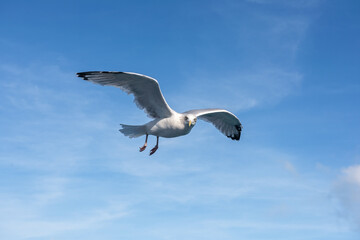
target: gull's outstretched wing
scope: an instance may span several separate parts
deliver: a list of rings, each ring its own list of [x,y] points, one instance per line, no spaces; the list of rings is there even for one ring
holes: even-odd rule
[[[233,140],[239,140],[241,135],[242,127],[242,126],[239,120],[235,115],[228,111],[223,109],[201,109],[197,110],[191,110],[184,113],[187,114],[192,114],[196,116],[198,118],[206,121],[211,123],[220,131],[225,135]]]
[[[125,72],[97,71],[91,71],[89,72],[83,72],[77,73],[77,76],[89,81],[102,85],[108,85],[118,87],[127,93],[134,95],[134,101],[139,108],[144,110],[150,118],[163,118],[170,117],[174,112],[169,106],[166,102],[162,94],[157,80],[147,76],[135,73]]]

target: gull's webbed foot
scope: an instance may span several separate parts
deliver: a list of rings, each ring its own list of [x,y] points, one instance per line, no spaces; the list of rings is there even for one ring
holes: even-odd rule
[[[150,155],[154,154],[157,150],[158,149],[158,145],[156,145],[152,150],[151,148]]]
[[[147,144],[144,144],[144,146],[140,147],[139,151],[141,152],[145,150],[147,146]]]
[[[147,146],[148,134],[146,134],[146,137],[144,145],[142,147],[141,146],[139,151],[141,152],[145,150]]]
[[[150,155],[151,155],[155,153],[157,151],[159,142],[159,136],[157,136],[157,142],[154,148],[152,150],[151,148]]]

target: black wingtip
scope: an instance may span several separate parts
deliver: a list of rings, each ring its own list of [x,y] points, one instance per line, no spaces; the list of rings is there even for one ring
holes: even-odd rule
[[[76,73],[77,77],[83,78],[83,80],[88,80],[87,75],[90,75],[88,74],[92,72],[78,72],[80,73]]]
[[[83,78],[85,80],[89,80],[89,78],[88,77],[92,75],[101,74],[103,73],[108,74],[106,73],[115,74],[122,74],[126,73],[124,72],[107,71],[88,71],[86,72],[80,72],[76,73],[77,77]]]
[[[241,123],[240,125],[235,125],[235,127],[237,131],[237,132],[236,134],[227,136],[227,137],[232,139],[233,140],[239,141],[241,136],[242,127]]]

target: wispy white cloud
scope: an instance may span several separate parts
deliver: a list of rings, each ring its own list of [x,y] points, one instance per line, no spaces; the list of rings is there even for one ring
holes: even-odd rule
[[[84,180],[76,178],[62,176],[58,176],[52,174],[33,176],[20,186],[12,182],[12,186],[22,190],[20,191],[3,191],[0,195],[2,200],[0,204],[0,231],[5,239],[14,239],[45,238],[57,236],[65,233],[100,228],[109,221],[114,221],[118,219],[122,219],[130,213],[129,204],[121,200],[113,194],[108,195],[105,201],[98,198],[98,203],[90,202],[87,193],[81,188],[81,184]],[[81,201],[83,205],[75,207],[69,203],[73,201]]]
[[[172,97],[170,102],[174,102],[177,108],[185,110],[193,108],[199,108],[222,107],[234,111],[244,110],[265,105],[274,104],[281,100],[288,95],[296,93],[301,85],[302,75],[297,72],[286,71],[279,69],[258,69],[258,71],[250,72],[240,72],[229,74],[225,74],[219,75],[218,73],[212,74],[211,73],[199,75],[191,76],[188,85],[184,90],[181,96]]]
[[[22,203],[1,206],[0,210],[1,214],[0,220],[1,218],[0,229],[4,238],[11,239],[24,239],[55,236],[67,232],[71,232],[81,230],[87,230],[97,228],[101,228],[102,225],[108,221],[111,221],[122,218],[128,214],[126,208],[120,204],[113,206],[109,205],[102,208],[94,209],[80,217],[72,215],[59,220],[47,216],[47,213],[27,202],[20,202]]]
[[[59,112],[59,108],[65,105],[69,108],[73,109],[80,106],[91,104],[91,98],[86,99],[81,95],[77,93],[74,89],[68,87],[74,79],[74,73],[62,71],[58,65],[42,65],[38,64],[22,66],[14,64],[0,64],[0,71],[3,76],[2,81],[0,82],[2,89],[2,101],[10,106],[19,110],[25,110],[36,111],[47,114],[54,113],[54,107]]]
[[[295,17],[284,17],[269,15],[265,16],[259,16],[265,23],[266,27],[263,34],[267,37],[268,41],[267,43],[270,48],[276,49],[276,53],[271,54],[274,56],[278,56],[279,53],[281,53],[281,58],[277,59],[285,65],[292,63],[296,59],[301,43],[305,39],[308,28],[311,22],[310,18],[305,16]],[[287,63],[282,61],[286,59],[288,61]]]
[[[235,53],[246,54],[248,61],[242,63],[249,68],[255,65],[255,70],[258,65],[268,62],[283,69],[289,66],[294,66],[299,48],[302,42],[307,35],[307,31],[312,22],[313,18],[311,14],[304,12],[297,14],[282,14],[276,11],[270,11],[266,8],[259,8],[251,6],[246,6],[238,2],[234,2],[230,1],[220,5],[216,5],[217,9],[215,10],[225,21],[228,27],[232,29],[233,34],[237,36],[237,42],[233,47]],[[299,6],[304,5],[299,3],[301,1],[256,1],[264,5],[283,5],[287,10],[298,3]],[[239,12],[244,11],[244,7],[247,13],[242,17]],[[313,3],[317,2],[309,0]],[[248,63],[252,65],[246,65]]]
[[[43,205],[54,201],[57,199],[61,199],[64,195],[65,189],[70,180],[68,178],[62,177],[51,176],[49,177],[44,177],[37,180],[34,184],[34,193],[33,191],[34,202],[38,205]]]
[[[292,201],[295,199],[304,197],[301,193],[308,192],[313,192],[320,195],[326,194],[326,190],[312,186],[313,182],[305,181],[306,176],[302,176],[294,166],[293,161],[297,159],[294,156],[271,149],[258,148],[252,149],[248,146],[234,157],[232,154],[218,155],[205,159],[201,157],[206,148],[192,151],[192,157],[188,159],[179,152],[177,157],[170,157],[165,161],[155,158],[150,161],[136,157],[130,157],[132,160],[122,160],[114,158],[114,161],[107,162],[108,170],[127,174],[138,178],[142,183],[142,192],[146,192],[146,198],[142,200],[142,197],[136,199],[143,201],[156,201],[159,200],[169,202],[175,202],[186,205],[190,204],[208,204],[215,203],[219,201],[235,201],[238,199],[255,199],[265,201],[283,201],[288,200]],[[290,192],[292,194],[282,195],[283,191]],[[223,146],[222,151],[225,152],[230,150]],[[232,167],[227,167],[230,162]]]
[[[110,134],[112,124],[108,122],[109,116],[103,111],[93,112],[89,111],[94,102],[92,97],[98,95],[90,90],[88,94],[81,94],[76,88],[77,84],[73,73],[65,72],[55,65],[41,65],[25,66],[1,64],[0,68],[3,78],[1,82],[1,100],[6,109],[1,113],[7,116],[3,121],[3,126],[12,126],[3,129],[0,138],[2,145],[1,164],[28,169],[46,171],[56,171],[76,169],[83,160],[92,155],[85,156],[81,154],[94,143],[96,135],[103,134]],[[103,144],[97,148],[105,147]]]
[[[341,176],[340,176],[335,184],[334,194],[336,198],[339,202],[341,207],[341,216],[349,220],[354,223],[357,229],[360,230],[360,165],[353,165],[342,170]]]
[[[277,230],[300,230],[304,231],[315,230],[321,232],[325,231],[330,232],[338,232],[347,231],[347,229],[334,224],[323,224],[319,225],[309,224],[290,223],[266,222],[262,222],[256,221],[256,222],[249,220],[213,220],[206,223],[221,228],[238,228],[242,229],[263,230],[270,230],[268,229]]]
[[[243,4],[232,2],[226,2],[222,5],[218,4],[215,11],[235,38],[232,46],[234,55],[239,55],[239,64],[230,64],[232,68],[224,66],[220,69],[198,69],[185,77],[186,83],[181,91],[182,96],[169,96],[169,101],[176,109],[187,110],[191,108],[223,107],[233,111],[245,110],[277,103],[290,95],[299,93],[302,85],[303,75],[297,66],[296,61],[301,44],[307,35],[308,30],[313,18],[305,13],[296,15],[275,14],[270,11],[262,11],[257,8],[246,7],[246,22],[239,14],[239,10],[243,11]],[[275,1],[290,7],[285,1]],[[309,1],[303,1],[302,5],[310,5]],[[240,57],[244,54],[248,57],[245,61]]]
[[[295,167],[290,161],[286,160],[283,161],[284,167],[287,171],[288,171],[293,174],[297,174],[297,171]]]
[[[133,158],[133,161],[129,161],[127,160],[115,162],[111,165],[111,169],[123,172],[130,175],[142,177],[169,176],[179,175],[199,172],[203,171],[203,167],[193,164],[189,166],[186,162],[181,159],[176,159],[176,158],[169,160],[171,164],[162,162],[158,160],[154,159],[150,161],[146,158]],[[134,147],[134,153],[136,150]]]
[[[295,1],[279,0],[246,0],[249,2],[258,4],[275,5],[280,5],[297,8],[313,8],[318,6],[326,0],[299,0]]]

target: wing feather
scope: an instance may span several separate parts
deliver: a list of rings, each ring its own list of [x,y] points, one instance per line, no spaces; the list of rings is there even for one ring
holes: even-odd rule
[[[241,135],[242,127],[242,126],[238,118],[232,113],[226,110],[222,109],[199,109],[197,110],[191,110],[184,113],[187,114],[192,114],[194,115],[198,118],[211,123],[221,132],[225,135],[233,140],[239,140]]]
[[[157,80],[147,76],[135,73],[125,72],[94,71],[84,72],[77,73],[77,76],[82,78],[85,80],[102,85],[106,85],[114,86],[119,88],[128,94],[134,94],[134,101],[139,108],[144,110],[150,118],[164,118],[169,117],[175,112],[169,106],[166,102],[162,94]]]

